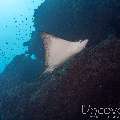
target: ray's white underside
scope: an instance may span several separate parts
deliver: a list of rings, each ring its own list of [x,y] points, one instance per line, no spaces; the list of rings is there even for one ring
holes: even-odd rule
[[[46,69],[47,72],[51,72],[60,65],[64,63],[67,60],[76,54],[82,51],[86,46],[88,42],[88,40],[87,39],[82,41],[80,40],[77,42],[71,42],[60,38],[47,33],[42,33],[42,37],[45,49],[45,64],[47,68]]]

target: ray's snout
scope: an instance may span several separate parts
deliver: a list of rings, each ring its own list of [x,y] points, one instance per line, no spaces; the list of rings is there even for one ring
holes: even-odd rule
[[[89,40],[87,39],[85,39],[85,40],[81,42],[81,46],[85,48],[86,47]]]

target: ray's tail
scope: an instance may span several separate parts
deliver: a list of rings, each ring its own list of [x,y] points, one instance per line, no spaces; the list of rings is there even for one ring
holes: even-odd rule
[[[44,77],[50,75],[48,74],[52,74],[53,70],[52,68],[47,68],[40,74],[39,79],[44,78]]]

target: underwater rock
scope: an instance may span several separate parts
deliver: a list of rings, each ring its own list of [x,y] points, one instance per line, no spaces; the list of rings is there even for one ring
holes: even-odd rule
[[[76,41],[79,39],[84,39],[88,38],[89,40],[89,46],[93,46],[97,44],[108,37],[109,35],[114,34],[120,34],[119,29],[120,29],[119,20],[120,13],[119,4],[120,2],[117,0],[107,0],[103,1],[99,0],[72,0],[55,0],[57,1],[51,0],[46,0],[39,8],[35,10],[34,19],[34,25],[36,30],[37,31],[33,32],[31,40],[29,42],[29,52],[35,54],[39,57],[39,52],[40,45],[38,44],[39,40],[40,32],[48,32],[57,36],[65,39],[71,41]],[[41,41],[41,45],[42,47],[42,43]]]
[[[15,86],[12,86],[11,88],[4,86],[3,90],[4,92],[0,98],[2,103],[0,107],[3,112],[1,114],[5,120],[11,119],[14,120],[27,120],[25,119],[34,120],[32,119],[39,120],[57,120],[55,119],[66,120],[83,119],[84,117],[81,112],[81,105],[93,105],[98,107],[109,106],[119,106],[120,97],[118,92],[120,89],[120,73],[119,75],[120,67],[120,40],[116,38],[111,39],[107,39],[102,42],[95,47],[86,49],[81,53],[77,55],[62,66],[54,71],[52,74],[44,74],[41,78],[37,78],[30,82],[25,82],[23,81]],[[12,79],[11,82],[15,82]],[[65,67],[66,65],[67,63],[67,67]]]
[[[63,120],[75,120],[79,119],[83,120],[85,118],[81,113],[81,104],[89,105],[88,104],[96,106],[115,106],[119,107],[120,97],[118,91],[120,91],[120,73],[119,75],[120,67],[120,44],[119,35],[120,31],[119,24],[119,18],[120,14],[119,5],[119,0],[108,0],[104,1],[98,0],[59,0],[46,0],[44,4],[36,10],[34,17],[35,17],[34,23],[36,31],[33,32],[31,40],[24,45],[29,47],[29,55],[35,54],[37,57],[37,61],[32,60],[31,58],[24,55],[16,56],[14,60],[10,63],[4,72],[0,76],[0,92],[1,90],[0,99],[0,118],[3,120],[54,120],[58,119]],[[71,41],[84,38],[88,38],[91,47],[86,49],[64,64],[64,65],[57,69],[51,74],[46,74],[40,75],[41,59],[42,59],[41,54],[43,53],[42,42],[40,43],[39,37],[41,32],[46,31],[62,37]],[[109,38],[106,38],[112,34],[116,34],[118,38],[107,39]]]

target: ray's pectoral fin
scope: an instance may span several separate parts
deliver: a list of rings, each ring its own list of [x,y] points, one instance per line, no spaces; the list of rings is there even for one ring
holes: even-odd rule
[[[54,71],[55,67],[56,68],[67,60],[71,57],[83,50],[86,46],[88,42],[88,40],[87,39],[83,41],[79,40],[81,41],[75,42],[71,42],[60,38],[47,33],[42,33],[41,39],[42,37],[43,41],[43,42],[45,50],[45,64],[47,68],[46,67],[46,72],[50,72]]]

